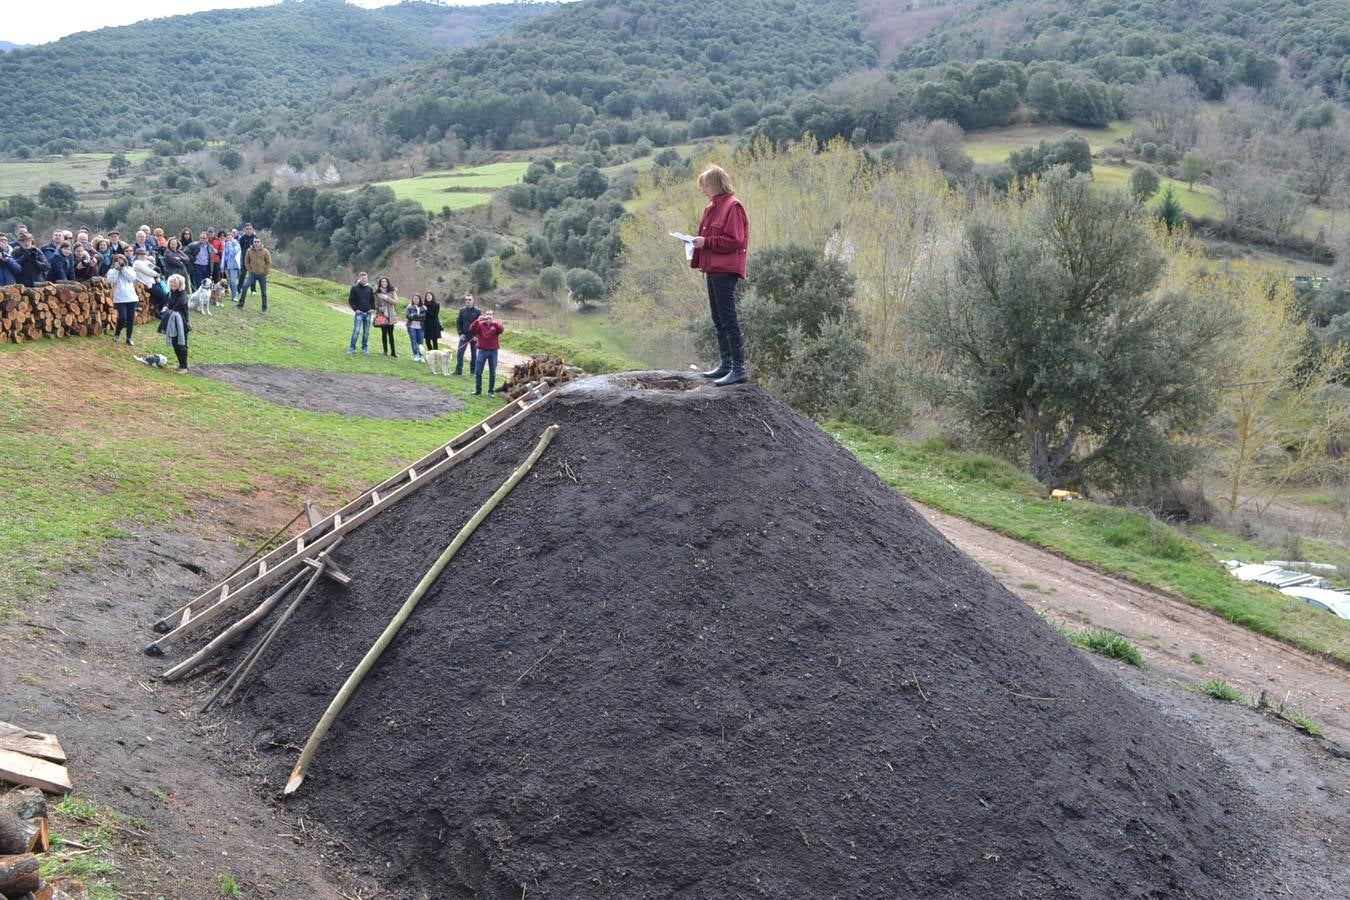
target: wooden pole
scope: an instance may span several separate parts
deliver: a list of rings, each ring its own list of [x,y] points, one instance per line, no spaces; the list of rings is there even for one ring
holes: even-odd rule
[[[309,738],[284,788],[285,796],[294,793],[302,783],[319,745],[354,692],[392,641],[432,584],[481,523],[531,469],[555,436],[560,426],[554,423],[544,431],[536,446],[526,459],[478,510],[459,532],[419,582],[403,605],[338,691]]]
[[[163,680],[172,681],[182,677],[193,669],[216,656],[227,645],[267,615],[295,585],[306,577],[306,571],[301,570],[269,596],[252,611],[232,625],[192,656],[167,670],[160,675]]]

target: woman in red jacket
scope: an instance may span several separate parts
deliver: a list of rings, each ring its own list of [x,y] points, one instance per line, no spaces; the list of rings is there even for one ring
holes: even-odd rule
[[[744,382],[749,378],[744,363],[744,345],[736,308],[736,293],[738,282],[746,277],[746,263],[749,238],[749,223],[744,207],[734,195],[732,183],[726,171],[713,164],[698,177],[698,183],[708,200],[695,239],[691,266],[705,273],[713,323],[716,330],[721,362],[717,368],[702,374],[719,386]]]

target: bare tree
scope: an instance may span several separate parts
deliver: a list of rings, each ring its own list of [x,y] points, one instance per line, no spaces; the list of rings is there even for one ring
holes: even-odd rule
[[[1189,147],[1195,144],[1197,136],[1197,123],[1202,106],[1194,81],[1184,76],[1174,74],[1162,77],[1151,75],[1142,80],[1134,92],[1133,107],[1137,115],[1145,120],[1158,137],[1179,147]]]
[[[1336,185],[1337,178],[1344,178],[1350,159],[1350,128],[1343,122],[1337,121],[1325,127],[1309,128],[1298,133],[1296,144],[1301,156],[1301,164],[1298,168],[1301,186],[1310,197],[1313,204],[1320,204]]]

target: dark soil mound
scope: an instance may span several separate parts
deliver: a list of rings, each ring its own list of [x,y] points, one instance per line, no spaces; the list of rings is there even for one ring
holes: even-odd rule
[[[294,804],[370,854],[396,896],[520,898],[1246,897],[1258,840],[1245,797],[1206,747],[1096,669],[819,429],[755,387],[720,390],[675,374],[644,379],[631,375],[582,382],[474,459],[351,535],[338,555],[354,581],[346,590],[325,582],[324,596],[296,617],[234,714],[234,735],[251,735],[278,787],[334,692],[452,535],[527,453],[549,421],[563,429],[534,472],[488,519],[429,594],[332,730]]]
[[[266,365],[238,364],[194,365],[193,372],[231,385],[273,403],[309,411],[359,416],[367,418],[429,420],[464,409],[464,400],[435,387],[385,375],[347,374],[318,370],[290,369]]]

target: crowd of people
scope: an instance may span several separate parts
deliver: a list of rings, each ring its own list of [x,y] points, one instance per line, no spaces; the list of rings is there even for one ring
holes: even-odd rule
[[[208,228],[195,236],[191,228],[184,228],[174,237],[165,237],[165,229],[144,225],[137,229],[132,243],[125,243],[117,228],[103,234],[55,228],[48,243],[38,247],[36,237],[23,225],[17,225],[12,243],[8,234],[0,231],[0,287],[15,284],[32,287],[61,282],[88,282],[96,278],[106,279],[112,287],[117,319],[113,338],[134,346],[133,334],[139,301],[135,286],[141,283],[149,293],[160,321],[159,329],[178,359],[178,372],[187,372],[187,336],[190,331],[188,294],[207,284],[219,297],[227,296],[241,310],[250,291],[261,294],[261,314],[267,313],[267,279],[271,269],[271,254],[250,223],[241,229]]]
[[[434,292],[414,293],[401,312],[398,293],[388,278],[381,275],[372,286],[367,272],[361,272],[349,292],[349,304],[355,316],[347,354],[357,353],[359,339],[361,353],[369,355],[369,335],[372,324],[380,330],[383,355],[398,358],[394,328],[402,318],[406,326],[414,362],[425,362],[424,350],[439,350],[443,327],[441,316],[442,307]],[[506,326],[495,317],[492,310],[480,311],[472,294],[466,294],[456,316],[457,342],[455,375],[464,375],[464,354],[468,351],[470,371],[476,379],[475,394],[482,394],[482,377],[484,369],[488,370],[488,394],[494,396],[500,337]]]

